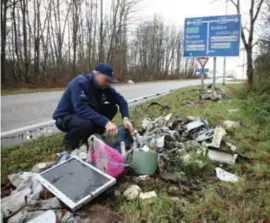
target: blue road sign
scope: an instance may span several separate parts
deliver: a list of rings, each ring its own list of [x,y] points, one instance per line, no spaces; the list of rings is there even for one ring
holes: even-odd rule
[[[203,70],[204,73],[208,73],[209,72],[209,68],[203,68],[205,69],[199,68],[198,68],[194,71],[197,73],[201,73]]]
[[[223,16],[216,16],[196,18],[185,18],[184,43],[184,57],[194,57],[205,56],[209,57],[226,56],[239,56],[240,35],[241,19],[240,15],[227,15]]]

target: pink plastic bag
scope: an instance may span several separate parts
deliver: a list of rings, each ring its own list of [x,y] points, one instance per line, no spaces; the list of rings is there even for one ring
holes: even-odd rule
[[[95,136],[93,134],[88,140],[89,147],[88,154],[88,162],[92,164],[98,168],[102,170],[111,176],[116,177],[117,177],[123,173],[125,166],[125,160],[124,156],[117,151],[106,144],[101,140]]]

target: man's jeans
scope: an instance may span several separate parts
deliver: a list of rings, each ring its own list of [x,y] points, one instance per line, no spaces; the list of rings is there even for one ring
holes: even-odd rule
[[[86,142],[88,138],[91,134],[97,133],[100,134],[104,133],[105,129],[96,125],[90,120],[88,120],[79,116],[75,114],[69,114],[71,115],[66,115],[56,120],[56,125],[58,129],[62,131],[67,133],[64,139],[64,142],[65,146],[70,147],[74,149],[78,147],[81,141]],[[100,114],[106,117],[110,120],[112,120],[116,114],[118,110],[118,107],[114,104],[104,104],[100,112]]]

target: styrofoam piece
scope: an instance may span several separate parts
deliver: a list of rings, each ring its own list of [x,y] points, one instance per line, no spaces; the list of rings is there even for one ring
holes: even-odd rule
[[[226,131],[221,127],[216,127],[214,131],[213,139],[211,144],[210,145],[210,146],[215,148],[219,148],[223,137],[226,135]]]
[[[235,164],[236,160],[238,156],[237,154],[231,154],[215,150],[208,149],[208,154],[207,154],[209,159],[213,161],[220,162],[220,163]]]
[[[55,223],[56,221],[56,216],[54,212],[55,211],[49,210],[47,211],[43,214],[27,222],[28,223]]]
[[[142,200],[153,198],[158,196],[157,195],[155,191],[148,191],[150,192],[140,193],[139,198]]]
[[[216,167],[218,168],[215,168],[217,178],[221,180],[221,181],[230,182],[234,182],[232,183],[239,181],[240,178],[237,176],[222,169],[223,168]]]

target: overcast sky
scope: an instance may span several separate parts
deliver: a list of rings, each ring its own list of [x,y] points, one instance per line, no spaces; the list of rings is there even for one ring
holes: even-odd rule
[[[171,24],[175,24],[177,28],[183,27],[185,18],[192,17],[210,16],[219,15],[226,15],[226,0],[218,0],[215,2],[212,0],[143,0],[139,8],[139,14],[142,18],[147,19],[147,18],[151,19],[154,14],[162,15],[166,23]],[[244,63],[244,52],[241,52],[239,57],[231,57],[227,59],[227,72],[234,72],[238,77],[242,77],[242,67],[238,67]],[[242,20],[245,24],[248,20],[248,8],[249,4],[242,4],[241,12]],[[222,74],[223,64],[223,58],[217,57],[217,67],[218,73]],[[233,5],[230,2],[228,5],[228,14],[236,14],[236,11]],[[206,67],[212,69],[213,67],[212,59],[210,59]],[[244,2],[249,3],[249,0],[241,0]],[[241,42],[241,49],[243,46]]]

